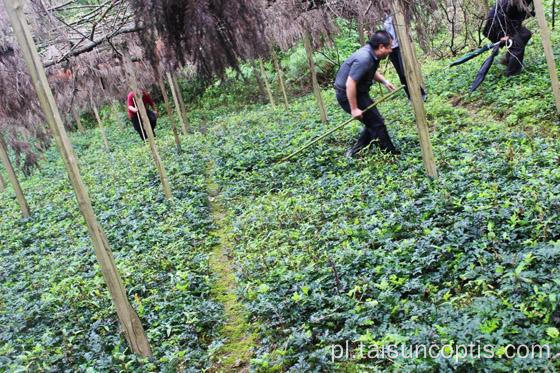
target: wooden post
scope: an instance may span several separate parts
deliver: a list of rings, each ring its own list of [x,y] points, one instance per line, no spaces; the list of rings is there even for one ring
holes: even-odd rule
[[[8,174],[8,178],[12,185],[16,194],[16,197],[22,213],[23,217],[25,218],[30,216],[29,208],[23,192],[20,185],[15,172],[8,155],[8,150],[4,140],[0,135],[0,158]],[[3,179],[2,182],[3,185]]]
[[[85,130],[85,129],[82,124],[81,121],[80,117],[75,107],[73,106],[71,109],[72,114],[75,121],[77,125],[79,131],[83,133]]]
[[[320,87],[318,83],[315,69],[315,65],[313,59],[313,51],[311,43],[311,37],[309,32],[305,31],[303,39],[306,52],[307,56],[308,63],[312,78],[313,89],[320,111],[321,120],[324,124],[328,124],[326,110],[321,94]]]
[[[431,177],[437,177],[437,171],[429,135],[428,124],[423,100],[421,96],[421,91],[420,87],[422,82],[420,67],[413,50],[413,46],[409,38],[409,34],[402,10],[399,0],[392,0],[391,5],[394,18],[394,23],[401,49],[408,90],[410,94],[415,115],[423,161],[427,174]]]
[[[547,62],[556,106],[558,114],[560,114],[560,85],[559,85],[557,69],[553,52],[550,39],[550,32],[545,17],[543,5],[541,0],[535,0],[534,2],[535,12],[540,29],[542,42]]]
[[[270,85],[268,81],[264,67],[264,65],[261,59],[258,60],[259,66],[261,77],[263,80],[265,84],[266,90],[269,100],[269,101],[273,108],[276,106],[275,101],[273,97]]]
[[[139,318],[127,299],[127,294],[115,264],[111,250],[104,232],[98,223],[92,207],[88,192],[81,178],[76,158],[48,83],[44,69],[32,37],[29,27],[24,18],[22,0],[4,0],[5,7],[16,37],[22,50],[23,55],[30,72],[30,75],[44,113],[62,157],[70,180],[74,189],[79,205],[80,210],[86,222],[104,278],[110,293],[126,338],[132,351],[137,354],[147,357],[152,355],[147,338]]]
[[[142,98],[143,94],[138,88],[136,77],[128,52],[124,53],[125,66],[127,73],[130,87],[131,87],[134,94],[134,99],[140,116],[141,122],[140,124],[144,130],[148,140],[153,159],[159,174],[165,197],[169,200],[172,196],[170,186],[167,178],[166,171],[160,157],[159,153],[148,115]]]
[[[185,133],[185,135],[187,135],[189,130],[188,126],[188,122],[187,111],[185,105],[184,100],[181,89],[176,76],[172,71],[171,75],[175,89],[175,90],[179,104],[180,109],[182,113],[184,126],[183,130]]]
[[[258,87],[260,100],[264,100],[264,96],[266,95],[266,90],[265,92],[264,84],[260,75],[257,70],[259,70],[258,69],[254,61],[255,60],[250,60],[250,63],[252,67]]]
[[[171,122],[171,125],[176,145],[177,150],[178,154],[182,152],[180,139],[178,133],[175,121],[169,100],[169,97],[166,90],[165,85],[159,71],[160,70],[156,71],[158,83],[160,89],[164,100],[164,105],[166,109],[169,118]]]
[[[183,117],[183,112],[179,101],[178,92],[177,93],[178,89],[175,84],[175,80],[173,76],[170,72],[167,72],[168,83],[169,83],[173,98],[177,114],[178,115],[182,130],[184,135],[187,136],[188,134],[188,129],[186,123],[186,118]]]
[[[281,67],[276,54],[274,50],[271,51],[273,61],[277,74],[282,93],[283,94],[284,102],[286,110],[290,109],[289,108],[289,103],[286,90],[284,81],[283,74]]]
[[[93,107],[94,114],[98,123],[99,128],[102,139],[104,143],[105,149],[110,153],[111,149],[109,145],[108,138],[107,140],[105,129],[101,119],[97,108],[95,104],[91,100],[92,109]]]
[[[3,178],[2,174],[0,174],[0,192],[4,192],[6,190],[5,183],[4,179]]]

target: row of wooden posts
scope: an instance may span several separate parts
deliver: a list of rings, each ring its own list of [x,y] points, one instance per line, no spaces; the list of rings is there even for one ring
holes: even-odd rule
[[[121,278],[115,265],[111,249],[105,234],[98,223],[92,207],[90,197],[81,177],[76,158],[48,83],[45,72],[23,12],[22,0],[3,0],[16,37],[21,48],[43,111],[47,122],[53,134],[78,201],[79,207],[85,221],[94,246],[95,252],[114,304],[126,338],[133,352],[142,356],[151,356],[151,349],[141,322],[128,300]],[[424,105],[420,92],[422,77],[414,49],[408,37],[409,33],[399,1],[393,0],[392,5],[396,29],[402,51],[407,80],[419,136],[423,162],[428,176],[437,177],[437,171],[432,150]],[[171,189],[158,150],[146,110],[142,100],[142,93],[138,89],[134,70],[129,56],[125,54],[125,64],[128,81],[135,95],[135,99],[154,161],[160,177],[163,190],[167,199],[172,197]],[[560,92],[554,59],[541,0],[534,1],[550,73],[557,109],[560,114]],[[24,217],[29,217],[29,208],[9,159],[6,144],[0,136],[0,159],[6,168],[9,180],[14,189]],[[327,124],[327,115],[315,72],[310,34],[306,33],[303,39],[311,74],[313,89],[320,111],[321,120]],[[174,74],[167,73],[167,78],[172,94],[183,134],[187,135],[188,127],[183,99]],[[111,149],[97,108],[92,104],[94,112],[106,150]],[[172,110],[161,75],[159,75],[158,84],[163,94],[165,107],[168,115],[172,118]],[[277,57],[273,54],[273,62],[278,72],[285,106],[288,107],[288,100]],[[172,129],[178,151],[181,151],[181,141],[175,124],[172,120]],[[271,104],[275,104],[267,79],[264,79]],[[74,110],[72,113],[80,130],[84,130],[78,115]],[[5,190],[5,182],[0,174],[0,192]],[[261,73],[264,78],[264,67],[259,60]]]

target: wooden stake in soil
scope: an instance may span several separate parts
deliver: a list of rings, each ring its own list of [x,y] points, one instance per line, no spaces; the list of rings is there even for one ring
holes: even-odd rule
[[[4,192],[6,190],[5,183],[4,179],[3,178],[2,174],[0,174],[0,192]]]
[[[263,81],[264,81],[268,97],[269,97],[269,101],[273,108],[276,106],[275,101],[272,94],[271,88],[269,83],[265,72],[263,63],[261,59],[259,59],[259,63],[260,73]]]
[[[29,28],[24,17],[22,0],[4,0],[6,10],[26,62],[30,71],[31,78],[47,121],[54,136],[78,201],[80,210],[86,222],[94,246],[95,252],[114,304],[126,338],[132,351],[141,356],[151,356],[151,349],[139,318],[127,299],[127,294],[115,264],[111,250],[104,232],[98,223],[92,207],[89,195],[81,177],[75,155],[63,125],[61,117],[48,84],[45,72],[37,51]]]
[[[543,5],[541,0],[535,0],[534,2],[535,12],[540,29],[542,42],[548,66],[551,83],[555,99],[555,102],[558,114],[560,114],[560,85],[559,83],[557,69],[550,39],[550,32],[545,17]]]
[[[141,128],[143,128],[148,140],[153,159],[159,174],[164,194],[167,199],[171,199],[172,195],[165,168],[161,160],[158,149],[145,106],[142,99],[143,93],[138,88],[136,77],[128,52],[124,52],[125,67],[127,72],[130,88],[131,86],[134,96],[135,104],[141,119]]]
[[[180,86],[178,82],[176,74],[172,72],[171,75],[174,87],[179,105],[183,118],[184,127],[183,130],[186,136],[188,133],[189,128],[188,127],[189,124],[188,121],[187,111],[185,105],[184,100]]]
[[[92,100],[91,104],[94,112],[94,114],[98,123],[99,128],[102,139],[104,143],[105,149],[110,153],[111,149],[109,145],[108,138],[107,140],[105,129],[96,106]]]
[[[283,96],[284,100],[285,108],[287,111],[289,108],[289,103],[287,95],[287,93],[284,81],[283,74],[280,64],[277,57],[276,53],[272,49],[272,57],[275,68],[277,73],[278,79]]]
[[[303,39],[304,45],[306,51],[308,63],[309,68],[311,73],[313,89],[320,111],[321,120],[324,124],[328,124],[326,110],[323,99],[322,99],[320,87],[318,83],[313,56],[313,51],[311,43],[311,37],[308,31],[305,31]]]
[[[437,171],[429,135],[428,124],[423,100],[421,96],[421,76],[420,67],[413,50],[413,46],[409,38],[408,28],[406,24],[401,6],[398,0],[392,0],[391,6],[394,17],[394,22],[401,49],[408,89],[410,94],[415,115],[424,166],[428,175],[432,177],[437,177]]]
[[[3,138],[0,135],[0,159],[6,169],[8,176],[8,178],[14,189],[18,203],[20,207],[23,217],[29,217],[30,215],[29,208],[23,192],[20,185],[16,175],[15,171],[9,158],[6,144]],[[4,190],[3,179],[2,181],[2,191]]]
[[[75,107],[71,107],[73,108],[71,109],[72,115],[77,125],[79,131],[83,133],[85,130],[85,129],[82,124],[81,121],[80,117]]]
[[[171,73],[167,72],[168,83],[169,83],[173,98],[177,114],[178,115],[182,130],[184,135],[187,136],[188,134],[188,129],[186,123],[186,118],[184,118],[184,113],[183,113],[178,94],[178,88],[175,83],[176,81]]]
[[[163,96],[165,108],[166,108],[167,114],[171,122],[171,125],[176,145],[177,150],[178,154],[182,152],[180,139],[178,133],[175,121],[173,117],[173,112],[170,104],[169,99],[161,74],[157,70],[157,76],[158,84]]]

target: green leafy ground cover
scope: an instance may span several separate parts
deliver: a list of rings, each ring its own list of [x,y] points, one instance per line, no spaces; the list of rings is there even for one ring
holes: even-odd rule
[[[183,145],[184,155],[175,154],[171,136],[160,141],[161,153],[174,189],[174,202],[164,201],[158,178],[147,147],[143,147],[130,126],[125,130],[109,122],[107,134],[115,150],[111,155],[104,152],[98,133],[93,129],[72,138],[79,157],[83,177],[90,191],[95,210],[112,246],[115,259],[132,303],[144,324],[155,355],[154,360],[141,362],[132,355],[119,331],[115,313],[99,270],[89,238],[58,154],[54,148],[49,151],[41,170],[22,183],[34,215],[29,219],[21,219],[11,192],[0,194],[0,250],[3,258],[0,271],[0,371],[15,371],[19,369],[34,371],[90,370],[94,371],[154,371],[184,369],[188,371],[199,371],[208,365],[209,346],[214,341],[221,322],[222,305],[210,298],[212,278],[208,268],[208,253],[215,241],[208,233],[212,229],[204,173],[206,162],[201,156],[200,137],[193,134]]]
[[[432,128],[432,141],[440,175],[436,181],[425,178],[412,113],[404,96],[381,106],[394,141],[404,154],[396,159],[371,150],[355,161],[342,157],[362,127],[354,123],[287,164],[275,161],[325,130],[311,95],[293,99],[290,111],[259,105],[233,111],[222,103],[240,107],[232,94],[221,97],[217,87],[211,89],[204,108],[190,113],[197,132],[184,139],[182,156],[175,154],[173,140],[165,116],[158,131],[160,150],[174,190],[175,201],[165,202],[147,149],[142,147],[128,122],[126,131],[108,120],[107,133],[115,152],[107,155],[95,130],[72,137],[99,220],[106,231],[130,297],[145,326],[154,351],[154,360],[141,361],[131,355],[121,334],[71,189],[55,149],[49,151],[40,171],[22,182],[34,216],[22,221],[11,191],[0,194],[0,326],[0,370],[13,371],[219,371],[236,364],[236,350],[252,356],[252,371],[278,371],[554,371],[560,369],[560,359],[507,359],[507,344],[548,344],[555,355],[560,351],[558,308],[560,296],[560,183],[558,130],[539,39],[534,38],[527,57],[527,72],[509,81],[500,76],[502,67],[496,65],[477,94],[464,95],[482,59],[450,71],[443,68],[449,61],[424,63],[429,94],[427,110]],[[494,345],[494,359],[452,358],[382,359],[354,357],[332,362],[332,345],[345,344],[383,347],[391,344]],[[324,93],[332,126],[347,119],[330,90]],[[220,269],[235,270],[241,311],[232,297]],[[233,327],[229,307],[247,318],[241,329]],[[213,194],[214,214],[208,201],[210,189]],[[386,74],[397,82],[390,66]]]
[[[483,370],[488,371],[553,371],[559,368],[558,359],[506,359],[505,348],[508,344],[548,344],[555,353],[560,352],[560,340],[552,317],[560,298],[560,182],[558,138],[544,60],[534,50],[528,57],[528,74],[510,81],[500,76],[500,67],[494,67],[482,92],[492,92],[490,98],[480,94],[451,101],[456,95],[466,91],[478,67],[466,67],[450,72],[442,69],[444,62],[427,66],[430,99],[426,106],[433,126],[432,141],[441,177],[433,182],[424,176],[412,114],[404,97],[381,107],[396,143],[404,152],[398,159],[387,158],[375,151],[358,160],[346,160],[342,155],[358,134],[359,125],[353,125],[315,147],[292,163],[276,164],[274,160],[324,131],[311,97],[295,101],[289,113],[267,108],[247,111],[219,118],[211,139],[217,179],[222,186],[226,206],[235,213],[236,255],[242,296],[247,305],[261,342],[252,365],[258,371],[390,370],[419,371]],[[425,344],[456,345],[476,343],[495,346],[495,359],[355,359],[350,363],[331,363],[331,346],[348,340],[353,345]],[[521,107],[512,107],[512,97],[519,97],[519,91],[539,92],[548,98],[533,111],[522,112],[535,98],[523,98]],[[332,124],[348,118],[337,106],[331,91],[325,94]],[[518,118],[514,121],[497,120],[504,105]],[[494,105],[493,97],[506,97],[510,104]],[[538,48],[538,38],[530,48]]]

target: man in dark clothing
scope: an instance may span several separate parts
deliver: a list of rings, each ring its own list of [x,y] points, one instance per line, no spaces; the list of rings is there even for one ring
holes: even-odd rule
[[[525,48],[532,35],[530,31],[522,25],[523,21],[531,16],[534,16],[534,10],[529,9],[533,4],[533,0],[498,0],[495,6],[491,8],[487,17],[483,33],[489,40],[495,43],[499,41],[505,42],[509,39],[512,43],[506,54],[505,63],[507,67],[506,72],[506,76],[511,76],[519,74],[523,67],[523,63]]]
[[[337,74],[334,85],[338,102],[343,109],[364,124],[364,128],[358,140],[346,154],[349,157],[353,157],[360,151],[371,144],[374,140],[378,140],[380,149],[393,154],[400,154],[393,144],[389,135],[383,118],[376,107],[365,112],[361,111],[374,102],[369,95],[369,90],[374,80],[384,85],[388,90],[392,91],[396,88],[377,71],[381,60],[387,58],[392,50],[391,46],[392,38],[386,31],[376,31],[367,44],[352,54],[341,66]]]
[[[139,116],[138,109],[134,101],[134,94],[131,90],[128,95],[127,100],[128,112],[128,116],[132,123],[134,128],[136,131],[145,142],[148,136],[141,124]],[[155,106],[155,103],[147,91],[143,91],[142,100],[146,108],[152,131],[155,137],[155,129],[157,122],[157,110]],[[153,111],[149,110],[148,107],[152,107]]]

